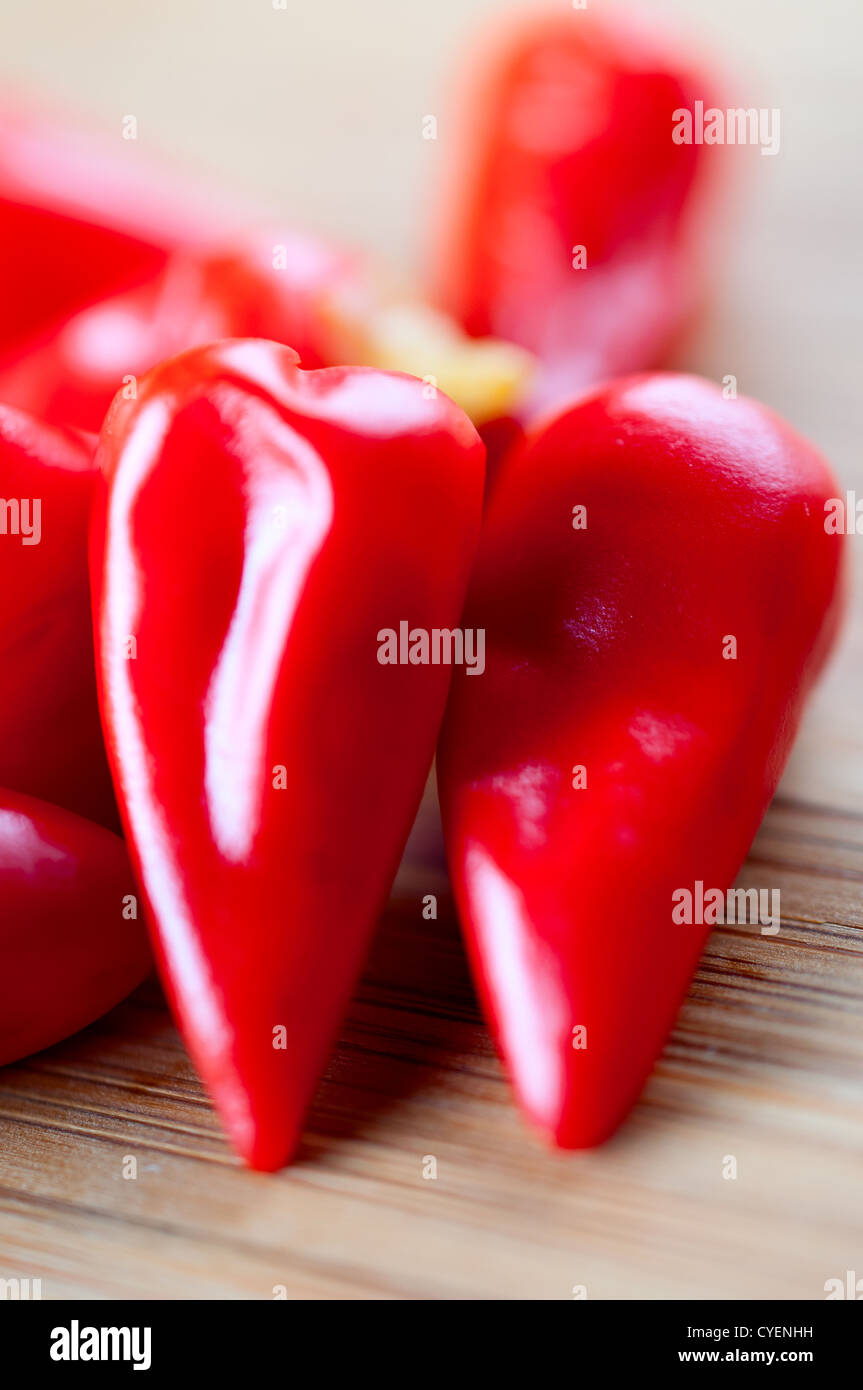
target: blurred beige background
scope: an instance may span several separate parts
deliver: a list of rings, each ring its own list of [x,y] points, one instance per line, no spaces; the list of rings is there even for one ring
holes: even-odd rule
[[[569,1297],[572,1284],[587,1279],[593,1297],[822,1297],[823,1279],[862,1267],[859,1222],[861,945],[863,918],[863,625],[857,596],[841,649],[811,708],[778,802],[749,865],[769,864],[790,919],[778,944],[716,932],[657,1077],[619,1140],[595,1154],[550,1157],[523,1132],[469,994],[454,921],[420,937],[415,895],[389,920],[313,1116],[303,1162],[272,1180],[241,1173],[231,1162],[159,1001],[134,999],[101,1026],[2,1077],[3,1237],[9,1269],[45,1276],[53,1293],[266,1298],[274,1281],[311,1296]],[[0,81],[73,106],[119,138],[123,116],[137,116],[141,151],[167,155],[293,217],[297,224],[378,250],[408,270],[418,264],[436,164],[447,156],[446,80],[476,19],[512,8],[492,0],[288,0],[281,11],[268,0],[24,0],[6,2],[0,33]],[[644,11],[686,34],[731,77],[734,104],[780,108],[782,140],[777,158],[742,150],[745,184],[715,267],[715,302],[682,364],[717,379],[734,373],[742,391],[765,400],[814,439],[863,498],[860,391],[863,374],[863,304],[859,268],[863,215],[860,172],[863,7],[858,0],[654,0]],[[131,1143],[152,1157],[153,1185],[116,1183],[115,1156]],[[719,1158],[729,1148],[742,1155],[742,1183],[719,1182]],[[441,1154],[441,1183],[418,1182],[415,1154]],[[424,115],[439,116],[439,141],[422,140]],[[45,1126],[34,1139],[33,1093]],[[848,545],[859,572],[863,537]]]

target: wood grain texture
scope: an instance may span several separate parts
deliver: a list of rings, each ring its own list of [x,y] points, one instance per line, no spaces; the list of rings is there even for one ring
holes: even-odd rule
[[[568,1298],[577,1283],[592,1297],[823,1297],[823,1281],[861,1263],[860,1156],[863,1145],[863,908],[863,818],[811,810],[780,798],[765,823],[740,882],[781,887],[784,917],[778,938],[734,927],[714,932],[666,1053],[624,1131],[601,1151],[576,1155],[551,1154],[522,1127],[477,1010],[443,879],[404,872],[310,1118],[300,1158],[275,1177],[249,1174],[230,1156],[154,984],[148,984],[104,1020],[62,1045],[0,1073],[0,1262],[7,1273],[42,1278],[44,1297],[271,1298],[278,1284],[293,1298]],[[443,912],[436,923],[422,920],[422,894],[438,891]],[[737,1157],[738,1180],[722,1179],[727,1154]],[[138,1159],[136,1180],[121,1177],[127,1155]],[[436,1157],[438,1178],[423,1179],[423,1159]]]
[[[639,1104],[619,1136],[596,1153],[552,1154],[522,1125],[476,1007],[427,809],[311,1116],[299,1161],[274,1177],[247,1174],[230,1155],[154,983],[70,1041],[0,1072],[0,1276],[41,1278],[44,1297],[269,1298],[280,1284],[292,1298],[571,1298],[574,1284],[596,1297],[823,1298],[824,1280],[863,1270],[863,614],[859,600],[862,539],[854,538],[851,610],[841,648],[809,711],[788,772],[740,879],[744,885],[781,888],[783,921],[776,938],[738,927],[714,932],[671,1039]],[[489,0],[359,6],[328,0],[285,17],[278,41],[268,15],[222,0],[179,7],[167,0],[136,7],[41,0],[21,9],[0,58],[0,72],[78,99],[108,123],[136,111],[144,135],[304,213],[304,220],[402,253],[435,150],[419,142],[421,114],[439,109],[440,78],[470,12],[494,8]],[[861,9],[841,1],[671,0],[660,8],[707,32],[743,80],[746,103],[783,106],[783,152],[775,159],[749,159],[739,228],[716,272],[716,305],[681,362],[717,379],[729,372],[820,443],[848,486],[863,492],[859,384],[863,377],[863,308],[854,278],[863,226],[859,177]],[[228,66],[240,99],[228,111],[218,74]],[[422,920],[421,897],[440,894],[440,920]],[[738,1179],[722,1179],[723,1158],[737,1157]],[[423,1180],[424,1155],[437,1158],[437,1180]],[[126,1154],[139,1161],[134,1182],[121,1176]]]

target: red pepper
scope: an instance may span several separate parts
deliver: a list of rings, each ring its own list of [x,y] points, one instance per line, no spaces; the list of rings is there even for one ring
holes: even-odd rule
[[[32,798],[0,790],[0,1033],[0,1066],[52,1045],[86,1026],[120,1002],[145,978],[151,966],[146,933],[137,913],[136,888],[124,844],[116,835],[75,815]]]
[[[137,402],[118,400],[106,420],[100,451],[107,492],[93,516],[93,587],[101,702],[108,746],[132,852],[147,899],[161,970],[192,1056],[242,1157],[255,1168],[275,1169],[290,1156],[406,840],[432,757],[451,671],[445,665],[381,664],[381,633],[407,620],[413,630],[451,629],[458,621],[480,520],[484,453],[473,426],[453,403],[413,378],[361,368],[304,372],[290,350],[265,342],[232,342],[195,350],[161,365],[140,383]]]
[[[700,297],[694,245],[699,241],[706,164],[718,151],[672,141],[673,113],[709,96],[703,80],[672,45],[640,29],[634,20],[574,10],[495,20],[472,47],[460,99],[448,129],[446,182],[438,199],[432,260],[433,288],[440,303],[473,334],[492,334],[529,347],[543,362],[529,410],[569,401],[575,389],[661,362]]]
[[[699,895],[727,893],[747,853],[787,758],[805,699],[837,629],[842,540],[825,529],[825,502],[839,493],[829,467],[813,448],[766,408],[745,399],[725,400],[717,387],[694,378],[658,374],[616,382],[553,420],[507,458],[491,500],[466,607],[464,625],[486,629],[486,672],[480,679],[456,672],[439,750],[439,782],[450,871],[481,991],[522,1106],[559,1146],[583,1148],[605,1140],[632,1106],[670,1030],[710,928],[711,910],[698,922]]]
[[[94,442],[72,431],[54,428],[10,407],[0,405],[0,727],[0,786],[39,797],[110,826],[118,826],[116,805],[104,749],[96,694],[87,556],[90,509],[98,475],[93,456]]]

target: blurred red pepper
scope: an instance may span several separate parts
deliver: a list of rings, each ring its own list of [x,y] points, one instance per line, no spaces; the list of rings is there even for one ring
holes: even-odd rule
[[[261,283],[240,260],[236,265],[222,250],[253,218],[196,187],[190,189],[176,174],[152,168],[140,159],[134,141],[110,141],[64,120],[8,104],[0,110],[0,300],[0,400],[28,410],[49,422],[98,431],[114,393],[163,358],[198,341],[258,331],[248,325],[256,305],[267,300]]]
[[[134,289],[99,300],[52,328],[39,341],[30,340],[0,359],[0,399],[25,409],[42,419],[98,433],[109,405],[118,389],[133,400],[139,378],[160,361],[196,344],[251,333],[257,336],[258,328],[281,329],[284,323],[274,306],[273,289],[239,257],[200,258],[184,254],[170,258],[162,271]]]
[[[195,342],[232,335],[233,329],[232,306],[224,301],[206,266],[190,257],[174,257],[159,274],[131,290],[101,299],[55,326],[38,342],[30,340],[0,359],[0,398],[48,421],[98,433],[111,399],[121,389],[134,396],[136,380],[158,361]]]
[[[0,1066],[52,1045],[86,1026],[120,1002],[146,977],[152,965],[145,930],[138,916],[135,883],[124,844],[118,836],[75,815],[35,799],[0,790]]]
[[[469,341],[445,317],[408,298],[362,257],[323,239],[282,227],[248,207],[227,206],[207,192],[181,184],[176,174],[152,169],[139,159],[133,142],[111,144],[64,121],[61,125],[28,110],[0,109],[0,373],[0,401],[26,409],[50,422],[98,431],[112,398],[120,388],[133,397],[136,379],[163,359],[189,347],[223,337],[262,338],[291,343],[309,368],[354,363],[407,371],[432,380],[480,421],[501,414],[520,396],[530,365],[527,354],[511,345]]]
[[[711,924],[674,920],[675,892],[726,891],[740,868],[785,764],[807,695],[837,629],[842,538],[825,532],[825,501],[838,494],[835,478],[815,449],[764,407],[745,399],[726,400],[714,385],[693,378],[659,374],[617,382],[557,417],[506,458],[485,522],[463,622],[486,629],[486,673],[478,680],[455,674],[439,751],[438,774],[450,871],[481,991],[524,1110],[562,1147],[584,1147],[604,1141],[632,1106],[669,1032]]]
[[[107,486],[93,523],[93,589],[100,695],[107,740],[132,852],[146,894],[161,970],[192,1056],[242,1157],[257,1169],[277,1168],[291,1153],[404,846],[431,761],[451,672],[440,664],[381,664],[379,643],[384,629],[451,629],[458,621],[481,517],[483,449],[467,417],[446,397],[413,378],[361,368],[303,372],[291,351],[266,342],[232,342],[195,350],[161,365],[140,382],[137,402],[118,399],[106,419],[99,452]]]
[[[101,730],[96,693],[87,555],[90,510],[97,477],[93,441],[73,431],[51,427],[18,410],[0,405],[0,650],[0,786],[39,797],[114,828],[119,824]]]
[[[205,254],[182,253],[170,256],[163,269],[132,289],[104,297],[0,354],[0,399],[54,422],[97,432],[118,389],[133,399],[138,378],[162,360],[192,346],[227,337],[261,338],[294,343],[309,368],[352,363],[410,370],[436,383],[481,421],[505,408],[519,395],[530,368],[528,355],[510,345],[465,339],[450,322],[390,290],[363,259],[322,239],[270,229],[237,237],[235,245]]]
[[[257,215],[181,183],[178,175],[143,164],[133,142],[109,141],[67,122],[8,105],[0,111],[0,346],[0,401],[23,408],[51,422],[98,432],[109,404],[119,388],[134,394],[134,381],[162,359],[196,343],[229,336],[279,336],[285,328],[300,328],[303,291],[308,295],[336,260],[295,237],[287,241],[285,275],[266,275],[259,252],[264,239],[249,240],[248,227]]]
[[[41,335],[88,305],[146,282],[163,270],[170,255],[223,244],[251,215],[178,176],[148,166],[133,141],[123,140],[121,130],[112,141],[70,121],[67,114],[54,115],[7,96],[0,111],[0,354]]]
[[[570,401],[573,392],[610,377],[660,363],[699,299],[698,261],[693,253],[704,214],[705,163],[718,151],[672,142],[673,112],[709,95],[700,76],[672,44],[630,18],[578,10],[494,18],[471,46],[459,102],[445,133],[446,176],[433,220],[432,289],[440,304],[473,334],[491,334],[526,346],[541,359],[530,411]]]

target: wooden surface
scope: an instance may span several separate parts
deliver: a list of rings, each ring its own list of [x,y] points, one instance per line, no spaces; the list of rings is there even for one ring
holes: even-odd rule
[[[272,1177],[246,1174],[229,1154],[154,984],[147,986],[98,1024],[64,1044],[0,1073],[0,1251],[6,1272],[42,1279],[43,1296],[271,1298],[279,1285],[293,1298],[569,1298],[578,1284],[592,1297],[823,1297],[823,1283],[861,1265],[860,1179],[863,1131],[863,817],[829,812],[779,798],[757,841],[742,881],[781,888],[784,920],[777,938],[731,928],[715,932],[665,1055],[626,1129],[601,1151],[578,1155],[549,1154],[522,1126],[477,1011],[452,914],[430,923],[421,919],[421,894],[447,888],[429,872],[403,875],[310,1119],[303,1149],[294,1167]],[[728,1154],[737,1159],[737,1180],[722,1177]],[[137,1178],[123,1179],[124,1160],[137,1159]],[[423,1178],[431,1155],[438,1177]]]
[[[755,844],[741,881],[782,890],[783,926],[777,938],[729,927],[713,935],[668,1048],[632,1118],[613,1142],[590,1155],[549,1154],[521,1125],[478,1013],[436,857],[434,820],[425,819],[404,872],[314,1108],[299,1162],[276,1177],[249,1175],[232,1159],[154,986],[147,986],[100,1023],[58,1047],[0,1072],[0,1276],[41,1278],[43,1296],[271,1298],[278,1285],[291,1297],[565,1298],[583,1284],[590,1297],[822,1297],[825,1280],[863,1271],[863,701],[863,625],[859,595],[861,537],[849,541],[855,578],[843,644],[812,705],[779,796]],[[433,6],[321,4],[284,17],[281,48],[260,13],[227,0],[179,7],[164,0],[119,7],[41,0],[21,10],[4,41],[0,72],[88,104],[107,123],[132,110],[155,140],[306,212],[306,221],[404,254],[415,241],[416,205],[438,151],[421,145],[417,131],[469,14],[493,5],[440,0]],[[738,228],[716,268],[716,305],[684,361],[718,380],[728,372],[812,436],[863,497],[859,397],[863,359],[858,260],[862,223],[859,178],[861,8],[836,0],[813,5],[782,0],[684,0],[650,8],[684,16],[742,75],[744,104],[782,106],[783,149],[777,159],[747,159]],[[441,893],[441,919],[422,921],[421,896]],[[241,99],[227,110],[221,73],[235,72]],[[722,1178],[726,1155],[737,1158],[737,1180]],[[137,1179],[122,1178],[125,1156],[137,1158]],[[425,1157],[437,1159],[437,1179],[423,1179]]]

